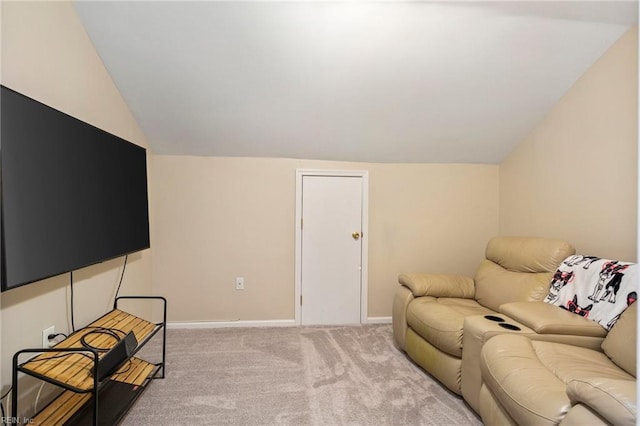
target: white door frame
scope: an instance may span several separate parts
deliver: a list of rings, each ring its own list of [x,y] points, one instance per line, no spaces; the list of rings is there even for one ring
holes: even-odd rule
[[[361,268],[361,288],[360,301],[361,323],[365,325],[368,321],[368,310],[367,306],[368,296],[368,171],[364,170],[331,170],[309,169],[296,169],[296,200],[295,223],[295,288],[294,295],[295,317],[295,323],[301,325],[301,304],[300,304],[302,280],[302,235],[301,231],[302,211],[302,181],[304,176],[358,177],[362,178],[362,207]]]

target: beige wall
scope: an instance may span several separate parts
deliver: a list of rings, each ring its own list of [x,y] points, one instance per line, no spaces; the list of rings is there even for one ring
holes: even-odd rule
[[[153,177],[154,221],[152,236],[154,251],[153,274],[155,292],[170,298],[169,315],[171,321],[281,320],[294,318],[295,206],[295,169],[369,170],[369,258],[368,317],[390,317],[392,296],[397,286],[397,274],[402,271],[428,271],[473,273],[483,256],[486,241],[498,231],[498,165],[438,165],[345,163],[276,159],[155,156]],[[245,277],[245,291],[235,291],[235,276]]]
[[[636,26],[627,33],[587,71],[552,109],[545,118],[500,166],[500,233],[557,237],[573,242],[579,253],[636,261],[637,252],[637,207],[638,45],[638,30]]]
[[[102,64],[75,13],[71,2],[2,2],[2,84],[140,145],[147,146],[145,138]],[[11,358],[14,352],[25,347],[39,347],[41,343],[41,330],[54,324],[58,332],[68,332],[69,275],[67,274],[3,293],[1,303],[2,392],[6,390],[11,380]],[[120,258],[75,272],[75,326],[84,325],[108,310],[115,290],[123,262]],[[148,250],[130,257],[120,294],[149,294],[151,290],[151,275],[150,254]]]

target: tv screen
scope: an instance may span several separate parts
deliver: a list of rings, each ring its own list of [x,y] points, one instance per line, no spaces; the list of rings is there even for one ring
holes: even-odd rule
[[[143,148],[2,86],[0,98],[0,113],[1,257],[1,287],[3,291],[150,247],[149,233],[146,152]]]

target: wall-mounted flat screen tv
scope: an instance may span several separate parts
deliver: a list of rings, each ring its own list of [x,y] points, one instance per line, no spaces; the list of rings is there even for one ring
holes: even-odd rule
[[[2,85],[0,97],[0,117],[1,265],[1,290],[7,290],[144,249],[150,247],[149,230],[146,154],[145,149],[50,107]]]

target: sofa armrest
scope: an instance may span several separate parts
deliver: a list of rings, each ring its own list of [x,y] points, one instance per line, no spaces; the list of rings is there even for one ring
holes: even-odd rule
[[[547,334],[576,335],[594,337],[606,337],[607,331],[597,323],[561,308],[541,301],[533,301],[531,302],[512,302],[503,304],[499,308],[500,312],[521,323],[532,329],[539,334]]]
[[[567,394],[573,406],[574,405],[580,403],[587,406],[612,424],[619,425],[636,425],[637,408],[636,403],[636,380],[615,379],[598,377],[586,380],[570,380],[567,386]]]
[[[470,299],[474,297],[475,291],[475,287],[473,279],[467,276],[423,273],[409,273],[405,274],[400,274],[398,279],[400,284],[408,288],[413,293],[414,297],[426,296],[460,298]]]

